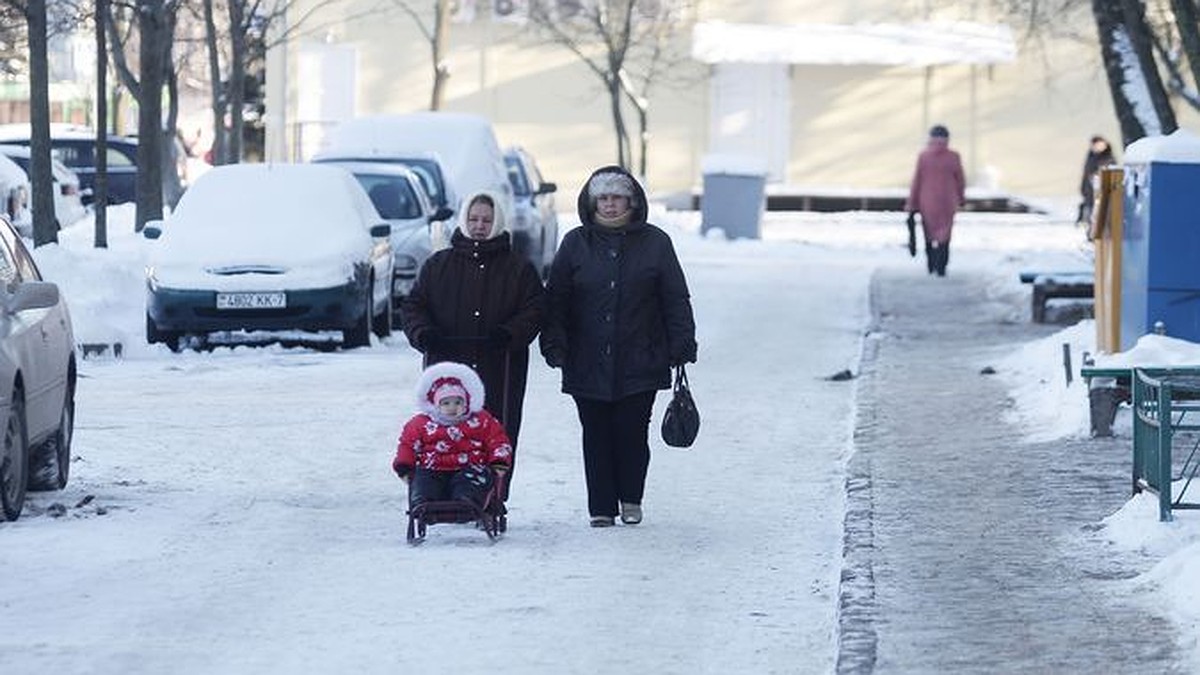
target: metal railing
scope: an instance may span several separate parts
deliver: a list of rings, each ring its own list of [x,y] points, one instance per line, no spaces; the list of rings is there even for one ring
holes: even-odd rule
[[[1131,398],[1133,410],[1133,450],[1132,487],[1134,495],[1143,491],[1151,491],[1158,495],[1160,521],[1171,521],[1173,509],[1200,509],[1200,503],[1183,501],[1190,484],[1200,470],[1200,386],[1200,377],[1194,374],[1180,375],[1157,369],[1134,368],[1131,379]],[[1178,440],[1184,453],[1174,453]],[[1178,457],[1184,457],[1176,473],[1175,466]],[[1176,482],[1183,482],[1177,489]]]

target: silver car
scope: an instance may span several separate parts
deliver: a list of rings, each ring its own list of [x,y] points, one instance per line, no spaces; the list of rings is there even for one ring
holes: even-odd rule
[[[56,285],[43,280],[31,256],[7,218],[0,216],[0,400],[0,419],[4,419],[2,451],[0,455],[0,512],[6,520],[15,520],[21,514],[28,491],[62,489],[68,482],[71,442],[73,433],[76,368],[73,333],[67,306]]]
[[[513,190],[515,211],[510,228],[512,232],[514,249],[528,257],[542,276],[546,279],[558,245],[558,224],[553,193],[557,190],[556,184],[544,180],[531,153],[515,145],[505,150],[504,157],[510,182]]]
[[[435,207],[431,202],[417,173],[405,165],[396,163],[338,160],[324,160],[321,165],[339,167],[351,173],[367,193],[378,213],[391,227],[391,242],[393,253],[392,305],[394,321],[400,320],[399,306],[402,299],[410,292],[420,268],[436,248],[441,235],[438,228],[453,215],[448,207]]]
[[[73,225],[89,213],[83,202],[84,193],[78,175],[56,158],[51,157],[51,173],[53,184],[53,197],[55,218],[58,229]],[[27,175],[31,175],[31,150],[28,146],[5,144],[0,144],[0,154],[5,155],[23,169]]]

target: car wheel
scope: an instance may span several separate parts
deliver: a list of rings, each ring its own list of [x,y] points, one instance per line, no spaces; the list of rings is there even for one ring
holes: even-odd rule
[[[179,331],[168,331],[160,330],[148,313],[146,316],[146,339],[148,344],[152,345],[156,343],[164,343],[174,352],[180,351],[180,347],[179,343],[182,335]]]
[[[28,479],[28,441],[25,417],[23,394],[19,388],[14,390],[3,432],[3,455],[0,461],[0,508],[6,520],[15,521],[22,511],[26,495]]]
[[[72,372],[66,393],[58,427],[52,435],[36,449],[30,468],[29,491],[46,491],[63,489],[68,484],[71,455],[75,406],[74,397],[74,377]]]
[[[372,329],[373,307],[371,293],[368,289],[361,319],[351,328],[343,331],[343,347],[348,349],[369,346]]]

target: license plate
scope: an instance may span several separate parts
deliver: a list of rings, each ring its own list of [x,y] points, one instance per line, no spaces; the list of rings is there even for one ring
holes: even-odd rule
[[[286,308],[286,294],[282,292],[275,292],[271,293],[216,293],[216,309],[233,309]]]

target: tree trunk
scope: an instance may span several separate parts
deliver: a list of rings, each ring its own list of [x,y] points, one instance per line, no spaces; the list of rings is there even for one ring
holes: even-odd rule
[[[35,247],[57,242],[57,225],[54,211],[53,190],[54,186],[50,162],[50,139],[49,80],[47,46],[47,17],[45,0],[29,0],[26,9],[30,58],[31,151],[30,176],[32,191],[33,239]]]
[[[226,131],[224,122],[226,110],[226,90],[222,83],[220,67],[220,53],[213,7],[214,0],[204,0],[203,10],[206,29],[206,41],[208,56],[208,66],[210,81],[213,140],[211,148],[211,164],[218,165],[227,163],[228,151]]]
[[[435,5],[436,18],[433,38],[431,42],[433,74],[433,84],[431,94],[430,110],[436,111],[441,109],[444,103],[445,88],[450,75],[449,70],[444,61],[450,25],[451,5],[450,0],[436,0]]]
[[[1124,16],[1118,0],[1092,0],[1093,14],[1096,22],[1101,51],[1115,113],[1121,129],[1122,145],[1126,146],[1134,141],[1147,135],[1147,130],[1143,117],[1136,108],[1136,101],[1129,96],[1127,88],[1127,73],[1140,72],[1124,23]]]
[[[1194,0],[1172,0],[1171,4],[1175,19],[1175,24],[1181,38],[1181,42],[1186,55],[1192,76],[1192,88],[1200,88],[1200,16]]]
[[[1142,0],[1121,0],[1126,27],[1138,60],[1141,72],[1158,124],[1157,134],[1168,134],[1174,132],[1178,127],[1168,94],[1158,69],[1153,53],[1153,40],[1145,18],[1145,8]]]
[[[148,221],[162,219],[163,212],[162,94],[167,66],[162,60],[167,51],[163,45],[171,39],[167,32],[165,0],[137,0],[137,18],[139,29],[139,72],[138,121],[139,137],[137,158],[138,168],[135,231],[140,233]]]
[[[96,170],[93,190],[95,230],[94,235],[94,248],[107,248],[107,146],[108,124],[107,71],[108,64],[106,38],[106,23],[104,19],[107,12],[108,0],[96,0],[95,11],[96,51],[97,56],[96,73],[97,82],[96,91]]]
[[[176,141],[177,137],[179,101],[178,92],[178,76],[173,67],[165,72],[169,105],[164,126],[162,131],[163,181],[164,200],[173,209],[182,195],[183,188],[179,171],[179,145]],[[168,41],[167,52],[164,62],[168,64],[172,63],[171,45],[174,41]]]
[[[630,165],[629,151],[629,142],[628,133],[624,119],[621,103],[622,95],[620,84],[615,75],[611,75],[608,79],[608,93],[610,101],[610,107],[617,144],[617,164],[626,169]]]
[[[246,66],[248,51],[246,43],[245,0],[229,0],[229,10],[231,54],[228,83],[230,124],[228,133],[229,159],[230,163],[241,163],[244,153],[244,113]]]

